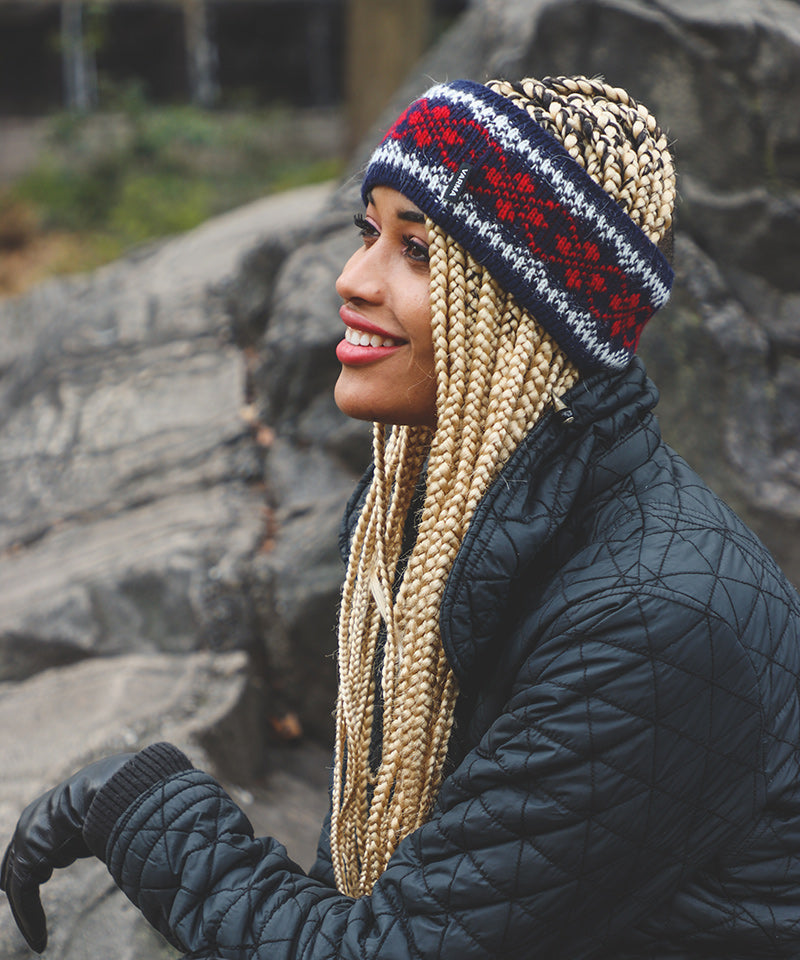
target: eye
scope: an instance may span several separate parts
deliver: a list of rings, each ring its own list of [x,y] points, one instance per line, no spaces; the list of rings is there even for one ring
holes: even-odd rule
[[[403,235],[403,240],[405,255],[411,260],[418,263],[429,263],[430,256],[427,244],[418,237],[411,235]]]
[[[368,242],[378,238],[380,234],[376,226],[368,220],[362,214],[356,213],[353,218],[353,221],[358,230],[363,241]]]

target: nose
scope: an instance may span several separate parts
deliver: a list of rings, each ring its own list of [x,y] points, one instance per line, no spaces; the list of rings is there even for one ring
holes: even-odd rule
[[[380,258],[377,254],[376,244],[369,248],[363,247],[359,249],[348,259],[335,283],[336,292],[344,301],[363,301],[372,303],[379,302],[383,295],[383,287],[384,271],[381,266]]]

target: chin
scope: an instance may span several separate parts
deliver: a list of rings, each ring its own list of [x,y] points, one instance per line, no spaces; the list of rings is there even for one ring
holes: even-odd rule
[[[382,375],[377,377],[375,370],[355,369],[343,365],[333,392],[337,407],[347,416],[357,420],[366,420],[394,425],[419,426],[433,427],[436,422],[436,393],[433,381],[422,382],[417,378],[409,383],[407,378],[398,377],[387,370],[381,371]]]
[[[365,391],[356,387],[349,388],[345,377],[340,376],[334,391],[334,399],[340,411],[350,418],[363,421],[384,423],[388,425],[435,426],[435,413],[427,407],[418,410],[414,405],[402,406],[385,402],[385,398],[371,398],[365,395]]]
[[[379,413],[374,404],[367,403],[363,396],[363,391],[349,389],[343,384],[341,375],[334,390],[334,400],[341,412],[352,419],[368,421],[373,421],[380,418]]]

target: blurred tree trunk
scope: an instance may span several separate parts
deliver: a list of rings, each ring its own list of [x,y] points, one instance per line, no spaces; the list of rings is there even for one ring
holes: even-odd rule
[[[306,43],[310,93],[313,106],[329,106],[335,102],[335,72],[332,54],[333,48],[334,18],[337,9],[332,3],[314,3],[306,15]]]
[[[68,109],[86,112],[97,105],[97,76],[93,52],[87,44],[84,33],[83,6],[81,0],[62,0],[60,29],[61,37],[62,67],[65,103]]]
[[[347,67],[346,86],[349,148],[354,148],[365,134],[424,51],[428,42],[431,0],[348,0],[347,17]]]
[[[184,33],[190,96],[193,103],[203,107],[211,107],[217,102],[219,91],[217,80],[217,50],[210,37],[207,5],[205,0],[183,0]]]

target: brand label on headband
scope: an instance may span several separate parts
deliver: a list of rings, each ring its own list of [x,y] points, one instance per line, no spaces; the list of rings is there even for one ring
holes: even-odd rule
[[[462,165],[454,174],[447,188],[444,193],[443,199],[450,201],[457,200],[465,190],[473,167],[472,165]]]

